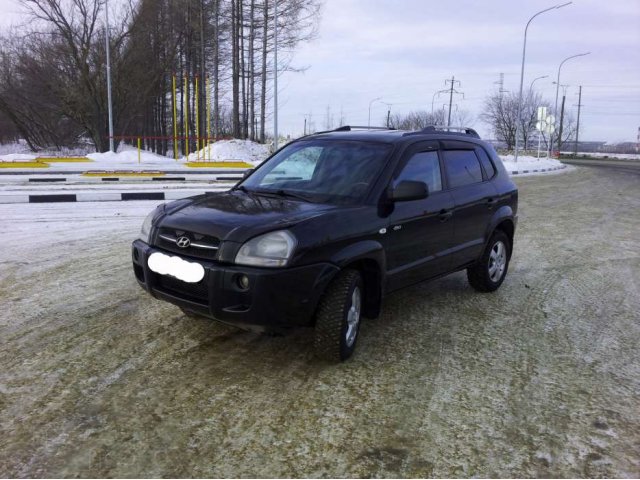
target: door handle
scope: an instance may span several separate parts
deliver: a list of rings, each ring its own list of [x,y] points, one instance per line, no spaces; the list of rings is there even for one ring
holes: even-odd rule
[[[491,198],[487,199],[487,203],[490,210],[491,209],[498,203],[498,199],[494,198]]]
[[[441,222],[444,222],[448,220],[453,215],[453,211],[451,210],[442,209],[439,213],[439,217]]]

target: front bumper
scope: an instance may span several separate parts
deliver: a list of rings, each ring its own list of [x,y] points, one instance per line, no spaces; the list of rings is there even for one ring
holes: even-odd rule
[[[154,252],[161,252],[173,256],[177,254],[153,247],[140,240],[135,240],[132,245],[132,258],[134,272],[139,285],[156,298],[166,301],[203,316],[240,326],[253,327],[263,327],[268,330],[283,327],[311,325],[316,306],[327,285],[339,269],[334,264],[322,263],[299,267],[279,269],[272,269],[220,264],[216,262],[184,257],[187,261],[200,263],[205,269],[205,278],[196,284],[189,284],[165,275],[159,275],[149,269],[147,259]],[[249,289],[243,290],[238,284],[239,275],[246,275],[249,279]]]

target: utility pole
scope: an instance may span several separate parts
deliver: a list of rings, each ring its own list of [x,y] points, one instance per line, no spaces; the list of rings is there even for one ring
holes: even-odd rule
[[[111,152],[114,152],[113,123],[112,100],[111,75],[110,62],[110,42],[109,27],[108,6],[108,2],[105,0],[105,24],[106,60],[107,82],[108,109],[109,137],[109,147]]]
[[[452,101],[453,95],[454,93],[458,94],[462,94],[464,99],[464,94],[455,90],[454,86],[456,82],[459,86],[461,86],[460,82],[455,80],[455,78],[453,75],[451,80],[445,80],[445,84],[451,83],[451,86],[449,91],[450,95],[449,108],[448,115],[447,126],[451,126],[451,115]]]
[[[498,85],[498,91],[500,102],[501,103],[502,103],[503,95],[508,91],[504,89],[504,73],[500,73],[499,76],[499,80],[493,83]]]
[[[566,94],[567,93],[563,93],[561,108],[560,119],[558,138],[558,151],[562,150],[561,149],[562,142],[563,122],[565,104]]]
[[[581,103],[581,96],[582,86],[579,86],[579,99],[578,106],[577,121],[576,132],[574,148],[574,155],[577,155],[578,145],[579,132],[580,122],[580,113],[582,104]]]
[[[390,128],[390,109],[392,105],[391,103],[381,101],[381,103],[385,104],[388,108],[387,115],[386,127],[389,128]]]
[[[307,125],[309,125],[309,133],[312,133],[310,132],[311,128],[311,120],[312,114],[303,114],[304,120],[304,131],[303,129],[304,135],[307,135]]]

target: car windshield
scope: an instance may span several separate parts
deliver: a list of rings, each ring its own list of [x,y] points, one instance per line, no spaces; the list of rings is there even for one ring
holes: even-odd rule
[[[361,201],[377,178],[391,149],[390,144],[354,141],[316,140],[308,140],[293,143],[283,149],[237,187],[249,192],[295,198],[307,201],[327,203],[356,204]]]

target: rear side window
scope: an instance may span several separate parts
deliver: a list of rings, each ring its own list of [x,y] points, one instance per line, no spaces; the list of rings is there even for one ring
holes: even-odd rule
[[[478,158],[473,150],[446,150],[442,152],[443,154],[445,167],[447,171],[449,182],[449,186],[453,188],[471,184],[478,183],[483,181],[481,166]]]
[[[482,147],[475,150],[479,157],[488,179],[492,178],[496,172],[495,167],[487,154]]]
[[[426,183],[430,192],[434,192],[442,190],[442,184],[440,168],[437,151],[429,151],[427,152],[420,152],[413,155],[402,170],[399,175],[394,184],[396,185],[401,181],[406,180],[421,181]]]

